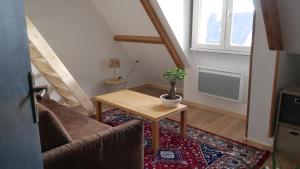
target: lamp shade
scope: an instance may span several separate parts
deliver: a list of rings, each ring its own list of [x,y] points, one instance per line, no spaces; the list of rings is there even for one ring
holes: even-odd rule
[[[109,59],[109,68],[120,68],[120,62],[118,58],[111,58],[113,59]]]

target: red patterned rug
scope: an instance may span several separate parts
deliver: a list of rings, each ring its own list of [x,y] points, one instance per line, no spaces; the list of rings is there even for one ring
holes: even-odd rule
[[[151,147],[151,122],[144,120],[140,117],[124,114],[120,109],[114,109],[104,113],[103,120],[105,123],[112,126],[116,126],[134,119],[139,119],[144,121],[145,128],[144,135],[145,139],[144,143],[145,151],[145,156],[144,158],[145,162],[144,169],[259,169],[269,156],[270,152],[266,151],[250,146],[213,134],[194,127],[188,126],[187,132],[187,136],[183,137],[179,135],[179,130],[180,126],[178,122],[168,119],[160,120],[160,149],[157,153],[153,153]]]

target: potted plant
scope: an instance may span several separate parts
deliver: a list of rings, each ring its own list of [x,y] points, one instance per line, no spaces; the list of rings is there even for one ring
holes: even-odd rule
[[[163,105],[167,107],[173,108],[178,106],[182,100],[182,98],[181,96],[176,94],[176,86],[175,88],[176,83],[183,80],[186,74],[183,69],[175,68],[177,69],[172,69],[165,72],[163,75],[169,82],[171,86],[168,94],[164,94],[160,96],[160,98],[162,102]]]

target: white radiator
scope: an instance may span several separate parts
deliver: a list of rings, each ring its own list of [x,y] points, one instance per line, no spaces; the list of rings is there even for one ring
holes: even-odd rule
[[[220,98],[237,102],[241,102],[242,100],[242,93],[243,95],[242,84],[243,82],[242,73],[241,73],[219,70],[204,68],[199,68],[198,71],[198,91],[202,94],[216,97]]]

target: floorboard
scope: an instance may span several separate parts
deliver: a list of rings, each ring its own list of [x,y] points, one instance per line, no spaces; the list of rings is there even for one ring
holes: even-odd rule
[[[188,114],[187,121],[188,125],[219,135],[239,142],[252,146],[262,149],[266,149],[266,147],[259,144],[256,144],[245,139],[246,122],[240,119],[213,112],[211,112],[194,107],[188,107]],[[300,166],[300,160],[291,160],[286,156],[282,154],[278,154],[282,168],[279,169],[295,169],[297,165]],[[166,91],[159,89],[151,87],[143,87],[145,88],[131,89],[133,90],[142,93],[157,97],[163,94],[168,93]],[[181,115],[177,114],[169,117],[174,120],[179,121]],[[264,165],[271,166],[272,162],[270,157]],[[104,111],[112,108],[104,105],[103,108]]]
[[[199,128],[212,133],[234,140],[248,145],[257,147],[262,149],[266,149],[266,147],[249,141],[245,139],[246,121],[236,118],[213,112],[208,111],[193,107],[188,107],[188,114],[187,121],[188,125]],[[280,161],[282,169],[294,169],[300,165],[300,159],[296,161],[297,160],[292,160],[282,154],[278,154]],[[158,97],[163,94],[167,93],[166,91],[159,89],[151,87],[143,87],[145,88],[133,89],[132,90],[153,96]],[[180,117],[178,113],[178,115],[174,115],[169,117],[174,120],[179,121]],[[266,162],[265,165],[271,166],[272,162],[270,157]]]

